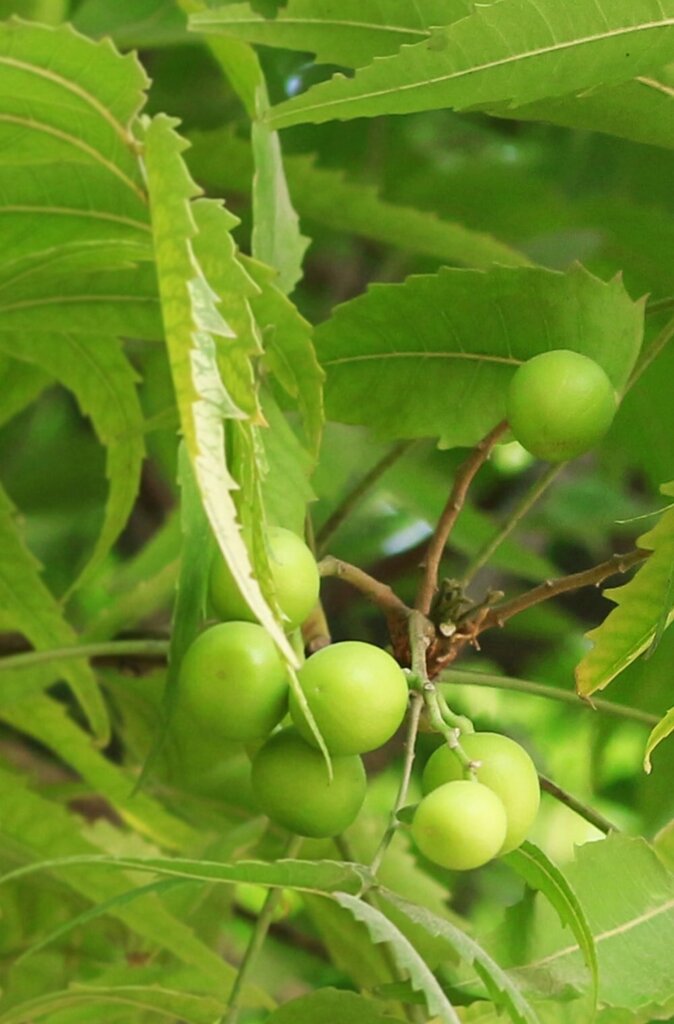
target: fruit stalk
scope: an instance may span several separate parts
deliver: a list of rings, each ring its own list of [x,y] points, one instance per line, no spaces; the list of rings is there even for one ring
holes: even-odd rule
[[[424,573],[417,596],[415,607],[425,615],[429,613],[434,595],[436,591],[439,568],[448,539],[465,501],[470,486],[475,476],[490,454],[495,445],[508,429],[507,421],[501,421],[481,440],[457,471],[452,489],[444,509],[428,546],[423,564]]]
[[[283,889],[279,888],[270,889],[260,913],[257,919],[246,950],[235,979],[230,993],[225,1013],[216,1024],[237,1024],[240,1007],[240,1002],[244,987],[254,967],[258,955],[263,944],[272,921],[274,913],[282,896]],[[303,841],[302,837],[291,834],[283,854],[283,859],[293,859],[297,857]]]

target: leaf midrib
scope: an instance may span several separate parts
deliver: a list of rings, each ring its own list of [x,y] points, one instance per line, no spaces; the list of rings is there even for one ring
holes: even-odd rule
[[[304,115],[313,110],[324,109],[357,101],[361,102],[381,96],[423,88],[486,71],[502,66],[564,50],[600,42],[604,40],[634,33],[674,26],[674,17],[657,21],[622,27],[610,31],[556,43],[553,45],[515,54],[479,65],[468,67],[444,75],[404,84],[399,83],[394,86],[352,96],[342,97],[299,107]],[[271,110],[269,119],[272,124],[283,117],[283,110],[285,103]],[[379,60],[396,60],[395,56]],[[277,118],[273,117],[275,110],[279,111]]]

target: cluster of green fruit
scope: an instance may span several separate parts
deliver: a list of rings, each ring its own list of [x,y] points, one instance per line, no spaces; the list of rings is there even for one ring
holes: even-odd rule
[[[366,775],[360,755],[381,746],[394,734],[406,714],[408,695],[406,676],[392,657],[377,647],[357,641],[338,642],[311,655],[297,673],[303,699],[290,689],[287,669],[268,633],[255,622],[222,558],[217,559],[210,575],[210,598],[213,611],[224,621],[201,632],[184,656],[179,677],[179,713],[187,714],[206,736],[249,743],[256,747],[252,763],[252,790],[261,809],[275,822],[303,836],[326,837],[340,833],[356,818],[365,797]],[[277,527],[269,531],[270,565],[278,604],[289,630],[296,628],[310,614],[318,597],[319,577],[314,558],[305,543],[291,532]],[[303,708],[308,707],[331,755],[332,779]],[[289,711],[291,724],[274,732]]]
[[[425,795],[415,810],[412,826],[412,834],[421,852],[435,863],[454,870],[466,870],[479,867],[491,859],[516,849],[526,837],[536,817],[540,800],[539,780],[534,764],[525,750],[517,743],[504,735],[492,733],[470,733],[461,736],[461,748],[475,767],[475,778],[465,779],[465,770],[457,754],[446,743],[432,754],[424,769],[422,784]]]

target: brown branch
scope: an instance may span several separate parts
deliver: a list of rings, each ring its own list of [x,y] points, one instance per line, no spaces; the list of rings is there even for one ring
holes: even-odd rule
[[[603,563],[586,570],[554,580],[548,579],[542,584],[502,605],[490,609],[480,625],[479,633],[495,626],[501,626],[513,616],[537,604],[566,592],[592,585],[597,586],[613,575],[626,572],[635,565],[649,557],[651,552],[647,550],[635,549],[624,554],[615,554]]]
[[[494,446],[507,430],[509,425],[503,420],[481,440],[457,471],[451,493],[428,546],[423,564],[424,574],[417,596],[415,607],[425,615],[428,615],[437,586],[439,568],[448,539],[464,503],[470,486],[476,474],[487,459]]]
[[[326,556],[317,564],[321,577],[332,576],[340,578],[351,585],[376,605],[390,618],[407,620],[412,610],[394,593],[391,587],[374,578],[358,567],[331,556]]]

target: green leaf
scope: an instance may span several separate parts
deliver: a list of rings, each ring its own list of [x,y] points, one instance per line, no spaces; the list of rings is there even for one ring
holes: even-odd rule
[[[520,847],[506,856],[504,860],[520,874],[531,888],[540,890],[557,912],[561,923],[570,927],[591,973],[592,981],[592,1012],[596,1012],[599,981],[597,955],[592,932],[580,902],[565,876],[541,849],[528,842],[524,842]]]
[[[271,130],[261,119],[269,108],[265,84],[261,82],[258,88],[257,117],[252,126],[252,145],[255,164],[255,174],[253,180],[253,217],[252,252],[254,257],[274,268],[278,274],[278,287],[284,293],[290,293],[301,277],[303,259],[310,240],[301,233],[298,216],[294,208],[284,171],[280,142],[277,132]]]
[[[665,511],[654,528],[638,538],[637,545],[644,550],[653,552],[627,584],[604,591],[604,595],[616,604],[603,623],[586,635],[594,644],[576,668],[576,684],[579,694],[586,696],[604,688],[632,662],[651,646],[664,614],[666,621],[671,621],[674,611],[674,596],[671,591],[672,566],[674,562],[674,510]],[[674,495],[674,484],[667,484],[660,489],[666,495]]]
[[[18,529],[13,508],[5,492],[0,487],[0,591],[2,595],[0,605],[9,616],[14,628],[21,632],[37,650],[69,646],[77,643],[77,634],[64,617],[60,606],[40,577],[38,563],[23,542]],[[97,738],[104,743],[109,740],[109,722],[106,708],[94,675],[89,665],[83,662],[65,662],[53,673],[52,678],[64,678],[81,706]]]
[[[224,1001],[158,985],[146,986],[137,984],[106,986],[74,983],[65,990],[46,994],[19,1004],[0,1015],[0,1024],[24,1024],[28,1020],[35,1021],[72,1007],[100,1007],[108,1005],[122,1007],[126,1015],[134,1011],[154,1012],[164,1019],[177,1015],[187,1024],[210,1024],[220,1016],[225,1008]]]
[[[120,904],[110,910],[111,915],[121,921],[136,934],[160,948],[170,951],[182,962],[193,966],[202,974],[216,983],[224,994],[235,976],[235,970],[195,936],[191,929],[168,912],[155,894],[144,895],[133,907],[125,903],[130,879],[100,870],[95,846],[83,838],[76,824],[78,820],[55,802],[37,795],[13,774],[0,767],[0,779],[3,795],[3,814],[0,823],[0,834],[4,847],[20,853],[21,858],[44,863],[45,856],[56,856],[49,869],[65,885],[94,903],[121,897]],[[20,869],[20,873],[30,873],[43,868],[31,863]],[[258,1005],[268,1005],[269,999],[260,993]],[[73,856],[80,865],[77,871],[70,870]],[[107,862],[115,859],[104,857]]]
[[[33,401],[44,389],[50,382],[49,376],[37,367],[0,354],[0,425],[3,425]]]
[[[123,819],[139,833],[167,848],[180,849],[194,843],[197,837],[186,824],[172,815],[159,803],[146,794],[133,794],[133,781],[129,774],[109,760],[92,746],[90,738],[73,720],[62,705],[47,695],[34,695],[28,700],[14,703],[6,707],[0,706],[0,717],[14,728],[38,741],[87,781],[94,791],[104,797]]]
[[[258,433],[264,449],[266,461],[266,473],[261,484],[264,505],[271,523],[290,529],[302,537],[305,528],[307,507],[315,498],[309,479],[314,461],[301,444],[285,417],[270,394],[264,394],[263,399],[263,410],[269,428]]]
[[[658,745],[674,731],[674,708],[670,708],[667,713],[653,729],[650,734],[647,741],[644,757],[644,770],[649,774],[652,768],[651,759],[651,754]]]
[[[412,44],[428,38],[430,26],[447,25],[471,12],[472,0],[425,0],[411,5],[407,0],[387,0],[386,5],[368,0],[342,0],[338,6],[329,0],[289,0],[272,19],[260,14],[248,3],[234,3],[195,15],[190,20],[191,30],[209,33],[224,33],[251,43],[315,53],[317,62],[334,63],[349,67],[358,67],[369,63],[376,57],[389,55],[397,52],[403,44]]]
[[[316,456],[320,443],[323,420],[323,389],[324,373],[318,362],[313,344],[311,326],[300,314],[293,304],[274,283],[273,273],[260,262],[243,257],[244,266],[259,287],[259,293],[251,298],[251,307],[262,334],[265,352],[264,361],[284,389],[298,404],[311,451]]]
[[[126,189],[142,204],[146,199],[130,126],[144,102],[144,92],[149,80],[135,56],[120,56],[108,40],[97,44],[66,25],[55,29],[13,20],[0,24],[0,88],[2,115],[0,119],[0,162],[9,165],[58,162],[97,167],[104,173],[109,189]]]
[[[509,976],[485,951],[476,941],[449,921],[434,914],[425,908],[419,907],[402,899],[392,892],[385,891],[382,895],[414,922],[420,925],[430,934],[444,939],[455,954],[468,964],[472,964],[487,990],[492,1001],[505,1009],[514,1024],[538,1024],[538,1018],[516,984]]]
[[[161,114],[147,125],[145,154],[160,291],[169,358],[176,392],[182,432],[206,513],[223,556],[246,601],[273,638],[290,664],[296,664],[296,657],[253,576],[247,550],[240,535],[232,493],[236,484],[226,467],[222,418],[242,418],[243,414],[233,404],[223,385],[217,366],[215,337],[228,338],[234,334],[218,312],[215,295],[195,256],[193,242],[197,232],[190,201],[199,192],[185,169],[181,154],[186,144],[173,131],[173,122]]]
[[[674,988],[674,964],[670,955],[674,938],[674,873],[666,869],[645,840],[612,833],[605,840],[587,843],[576,850],[576,860],[565,867],[565,874],[583,909],[592,930],[599,963],[599,1006],[622,1008],[635,1013],[666,1005]],[[548,906],[537,901],[538,921],[534,932],[538,942],[533,961],[517,971],[522,980],[539,978],[547,988],[546,977],[583,989],[585,970],[580,945],[568,942],[568,932],[563,929]]]
[[[59,381],[74,394],[83,414],[89,417],[100,441],[106,449],[106,471],[110,484],[103,525],[94,550],[87,564],[71,587],[71,591],[93,575],[112,547],[127,522],[139,489],[141,468],[145,453],[143,431],[143,417],[136,391],[137,377],[116,339],[101,335],[30,333],[20,332],[5,334],[0,331],[0,351],[30,363]]]
[[[262,420],[257,393],[254,360],[263,353],[261,334],[251,309],[251,302],[259,293],[259,288],[239,257],[237,247],[231,233],[240,221],[217,201],[201,199],[194,201],[193,210],[198,230],[194,243],[195,254],[205,276],[218,296],[221,314],[236,337],[215,338],[218,363],[225,388],[236,406],[257,422]]]
[[[250,46],[235,39],[218,37],[207,40],[210,49],[244,104],[251,121],[252,152],[255,168],[252,182],[253,212],[252,250],[254,257],[275,268],[278,273],[278,284],[283,292],[290,293],[302,274],[302,262],[309,240],[301,234],[297,214],[292,203],[285,175],[279,137],[263,120],[269,111],[269,99],[264,75],[256,54]],[[198,14],[207,10],[208,5],[201,0],[179,0],[181,8],[188,14]]]
[[[268,1024],[315,1024],[320,1021],[342,1024],[402,1024],[377,1007],[376,1003],[355,993],[331,988],[323,988],[317,991],[285,1003],[268,1018]]]
[[[186,18],[176,7],[172,0],[117,0],[113,5],[107,0],[85,0],[74,13],[73,23],[77,29],[87,35],[97,37],[110,36],[118,47],[130,50],[172,45],[188,41]]]
[[[501,108],[486,108],[487,112],[498,117],[520,120],[538,120],[584,130],[599,131],[641,143],[674,149],[673,111],[674,107],[674,67],[670,65],[666,68],[611,87],[584,92],[577,95],[544,100],[518,107],[513,110]]]
[[[357,897],[346,893],[336,893],[334,897],[335,901],[350,912],[355,919],[365,924],[374,943],[387,943],[398,967],[408,975],[414,989],[423,993],[429,1012],[435,1015],[441,1024],[460,1024],[460,1019],[435,977],[413,946],[382,912]]]
[[[537,268],[495,268],[487,273],[443,268],[436,275],[411,276],[404,284],[375,284],[365,294],[335,309],[331,318],[317,328],[315,335],[319,358],[327,373],[326,408],[329,419],[371,426],[380,436],[400,438],[439,437],[441,447],[474,444],[505,415],[505,391],[516,366],[542,351],[559,348],[573,349],[589,355],[603,366],[618,391],[623,389],[642,342],[643,302],[633,303],[619,279],[604,283],[577,265],[565,275]]]
[[[432,35],[429,40],[404,48],[395,56],[380,58],[348,80],[341,75],[275,107],[269,122],[276,129],[299,123],[403,113],[449,107],[460,110],[491,103],[510,102],[513,106],[600,86],[623,82],[658,69],[671,59],[674,31],[674,5],[671,0],[599,0],[592,5],[575,4],[572,11],[553,0],[505,0],[487,7],[477,6],[473,14]]]
[[[471,230],[458,223],[442,219],[432,212],[424,211],[386,201],[378,195],[375,187],[347,179],[344,173],[316,165],[315,156],[291,155],[283,163],[299,215],[340,232],[350,232],[359,236],[373,239],[406,251],[421,253],[450,263],[484,268],[495,262],[505,265],[524,265],[529,262],[525,256],[486,233]],[[187,155],[187,162],[199,179],[219,188],[249,191],[253,170],[249,147],[229,130],[190,133],[191,149]]]
[[[368,869],[352,863],[327,860],[316,861],[286,860],[267,862],[242,860],[235,863],[180,858],[154,857],[122,857],[76,855],[67,857],[47,860],[16,869],[0,877],[2,883],[39,871],[47,870],[51,871],[86,866],[149,872],[161,876],[204,882],[226,884],[241,882],[327,894],[337,892],[346,897],[346,892],[357,893],[369,878]]]

